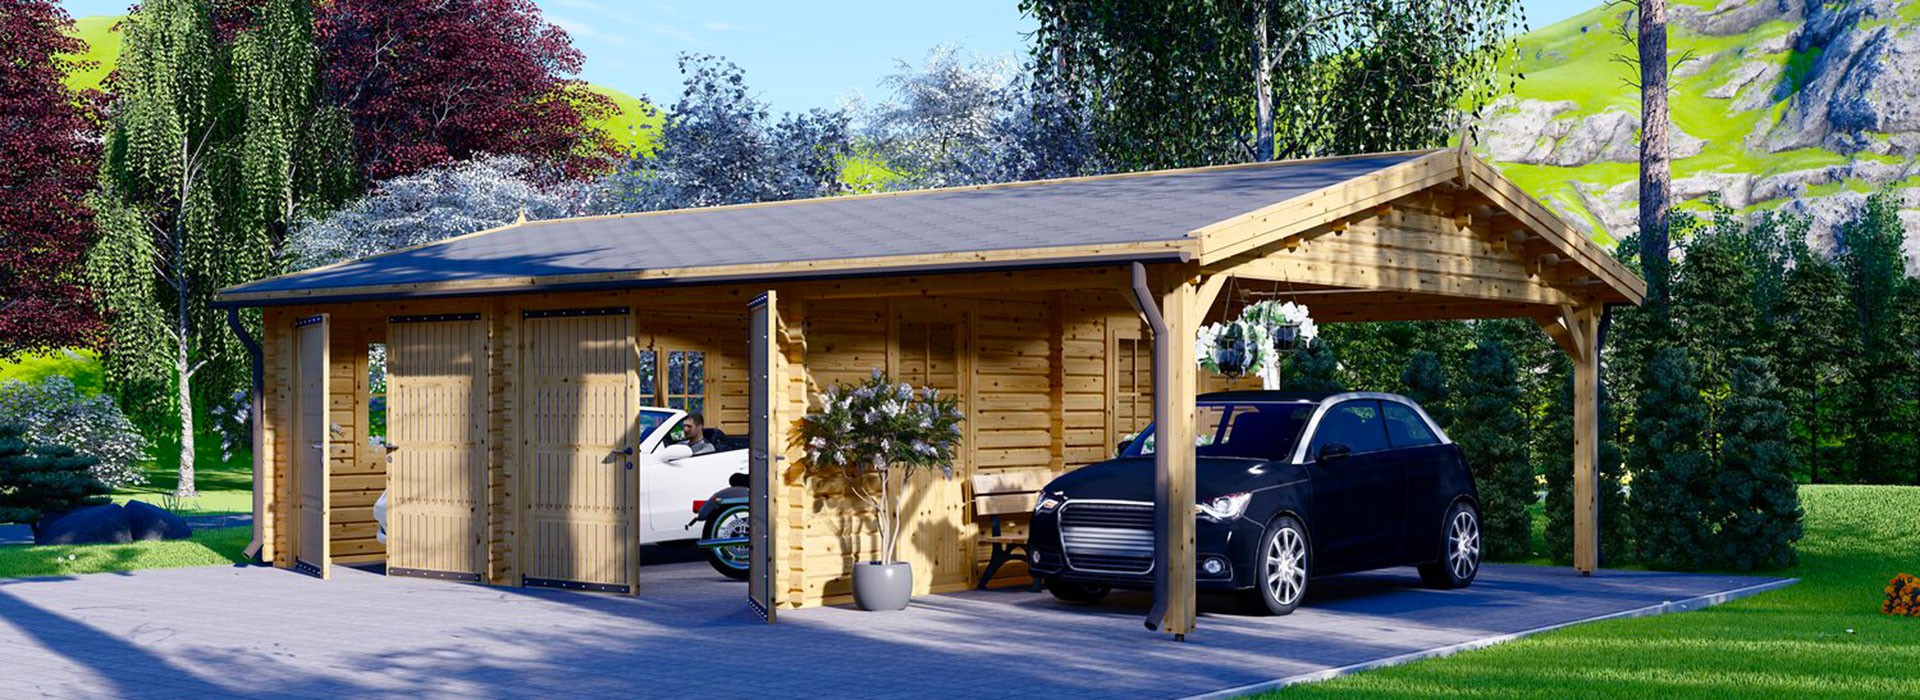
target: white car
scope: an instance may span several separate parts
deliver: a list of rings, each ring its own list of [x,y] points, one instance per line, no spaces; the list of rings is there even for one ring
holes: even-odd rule
[[[685,441],[683,426],[687,413],[681,410],[648,407],[640,409],[638,417],[642,504],[642,544],[696,541],[703,536],[702,529],[693,519],[701,504],[730,485],[733,474],[745,475],[749,470],[746,438],[729,438],[713,428],[705,429],[707,440],[715,450],[695,455]],[[374,507],[374,516],[379,525],[377,539],[386,543],[387,494],[383,492]]]

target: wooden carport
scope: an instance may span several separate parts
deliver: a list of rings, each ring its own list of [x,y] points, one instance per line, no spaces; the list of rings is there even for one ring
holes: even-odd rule
[[[628,441],[632,404],[675,396],[647,389],[668,354],[701,352],[709,378],[699,397],[728,432],[748,432],[755,442],[755,605],[769,611],[844,599],[853,551],[871,536],[860,529],[851,498],[803,480],[788,435],[814,394],[877,369],[960,394],[970,416],[958,470],[962,475],[1055,473],[1108,455],[1115,437],[1139,427],[1151,411],[1181,445],[1197,394],[1210,381],[1196,369],[1192,337],[1206,319],[1235,311],[1227,280],[1263,286],[1310,304],[1319,322],[1533,318],[1575,360],[1576,569],[1597,564],[1598,326],[1608,304],[1639,303],[1644,285],[1605,253],[1472,155],[1449,149],[526,223],[226,290],[222,304],[265,307],[256,520],[260,556],[288,568],[329,556],[297,523],[329,529],[329,496],[374,483],[457,480],[434,504],[447,513],[469,508],[460,530],[436,547],[461,547],[476,579],[525,586],[536,563],[624,590],[638,590],[637,555],[550,561],[541,549],[633,535],[644,484],[601,479],[599,519],[545,526],[528,513],[580,493],[577,481],[551,494],[543,454],[590,471]],[[386,457],[365,447],[365,393],[336,385],[330,413],[303,391],[301,363],[363,373],[368,342],[390,342],[404,323],[464,324],[415,349],[449,369],[421,379],[470,406],[458,430],[431,438],[444,450],[421,469],[389,475]],[[904,557],[915,564],[922,593],[965,587],[978,574],[980,525],[970,519],[965,479],[916,483]],[[1194,623],[1192,453],[1158,452],[1160,528],[1153,625],[1183,635]],[[590,376],[603,399],[540,407]],[[544,361],[541,347],[598,348],[612,353]],[[344,490],[325,466],[346,464],[365,484]],[[564,424],[568,433],[542,444],[540,425]],[[315,340],[313,326],[348,330]]]

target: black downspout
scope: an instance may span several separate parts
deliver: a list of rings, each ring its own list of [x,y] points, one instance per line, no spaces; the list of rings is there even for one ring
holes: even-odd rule
[[[239,307],[228,307],[227,312],[228,324],[250,356],[251,375],[250,416],[252,420],[251,438],[254,472],[252,480],[253,506],[252,539],[242,554],[251,561],[259,562],[257,558],[264,545],[261,535],[263,495],[260,489],[259,473],[261,465],[261,453],[263,446],[263,416],[264,364],[262,347],[249,331],[239,317]]]

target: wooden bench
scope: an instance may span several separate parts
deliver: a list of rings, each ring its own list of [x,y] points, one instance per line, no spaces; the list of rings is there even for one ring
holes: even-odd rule
[[[1021,469],[974,475],[971,480],[973,509],[976,517],[987,519],[990,532],[979,537],[978,542],[992,546],[989,562],[976,587],[984,590],[1003,564],[1028,555],[1028,538],[1025,530],[1015,533],[1005,527],[1009,518],[1031,516],[1040,491],[1057,475],[1046,469]],[[1039,583],[1036,578],[1034,585],[1037,590]]]

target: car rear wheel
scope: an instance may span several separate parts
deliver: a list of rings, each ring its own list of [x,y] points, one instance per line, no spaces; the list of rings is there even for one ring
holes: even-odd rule
[[[1112,590],[1108,587],[1057,580],[1047,580],[1046,585],[1047,590],[1057,599],[1063,602],[1081,604],[1096,603],[1105,598]]]
[[[709,563],[718,572],[737,581],[748,578],[750,565],[750,547],[745,545],[707,547],[704,553]],[[747,505],[741,504],[728,507],[717,514],[706,524],[705,539],[728,539],[748,536],[750,525],[750,511]]]
[[[1443,537],[1439,560],[1420,566],[1419,571],[1425,583],[1435,588],[1454,589],[1467,587],[1473,582],[1479,569],[1482,544],[1481,531],[1477,511],[1471,504],[1460,502],[1450,507],[1443,523]]]
[[[1256,571],[1258,576],[1253,594],[1266,612],[1276,615],[1287,615],[1294,611],[1304,598],[1309,578],[1310,551],[1306,531],[1299,521],[1291,517],[1283,516],[1269,526],[1262,540]]]

